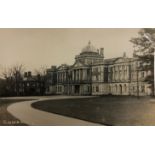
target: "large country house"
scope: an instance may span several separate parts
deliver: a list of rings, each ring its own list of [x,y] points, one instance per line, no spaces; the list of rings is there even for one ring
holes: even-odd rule
[[[104,58],[104,48],[97,49],[92,45],[90,41],[89,41],[87,46],[83,48],[80,54],[75,57],[75,63],[72,65],[63,64],[59,67],[53,66],[49,69],[48,68],[47,73],[46,94],[56,94],[79,95],[142,95],[140,96],[147,95],[151,95],[152,93],[148,83],[144,82],[145,77],[152,72],[141,71],[137,69],[140,63],[135,57],[129,59],[124,52],[122,57],[107,59]]]

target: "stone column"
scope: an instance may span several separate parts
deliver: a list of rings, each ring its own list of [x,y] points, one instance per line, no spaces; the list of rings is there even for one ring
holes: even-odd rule
[[[125,79],[126,74],[125,69],[125,65],[123,65],[123,69],[122,72],[123,74],[122,75],[124,81]]]
[[[77,68],[77,82],[79,79],[79,70]]]
[[[72,94],[74,94],[75,93],[74,86],[73,84],[72,86]]]
[[[74,81],[76,81],[76,70],[74,70]]]
[[[80,69],[78,69],[78,82],[80,79]]]
[[[76,68],[76,81],[78,81],[78,70]]]
[[[84,73],[85,69],[81,70],[83,71],[83,75],[82,80],[86,80],[84,78],[85,74]]]
[[[74,71],[74,78],[76,82],[76,68]]]
[[[112,75],[113,73],[112,81],[114,81],[115,71],[114,73],[114,68],[112,68]]]
[[[59,71],[59,82],[61,82],[61,73]]]
[[[113,80],[113,76],[114,78],[113,72],[113,68],[111,66],[111,83]]]
[[[78,69],[78,82],[80,79],[80,69]]]
[[[59,82],[59,71],[57,74],[57,82]]]
[[[60,82],[60,72],[58,72],[58,82]]]
[[[60,71],[60,82],[62,82],[62,73]]]
[[[129,66],[125,67],[127,68],[126,75],[126,80],[129,80],[129,76],[130,78],[129,73],[130,75],[129,70]]]
[[[66,72],[64,71],[63,81],[65,82],[66,78],[65,77]]]
[[[115,81],[117,81],[117,71],[115,69]]]
[[[61,72],[61,82],[63,82],[63,72]]]
[[[83,80],[86,80],[86,69],[83,69]]]
[[[113,76],[115,82],[115,68],[113,66]]]
[[[64,72],[62,72],[62,82],[64,82]]]
[[[80,74],[81,76],[80,68],[79,70],[79,82],[80,80]]]
[[[83,79],[83,69],[81,69],[81,77],[80,78],[82,82]]]
[[[74,81],[74,70],[72,70],[72,81]]]

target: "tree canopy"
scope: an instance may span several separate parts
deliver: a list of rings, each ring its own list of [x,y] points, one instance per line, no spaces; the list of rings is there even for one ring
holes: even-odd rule
[[[140,70],[143,70],[151,73],[152,74],[147,74],[145,81],[149,83],[152,90],[154,93],[154,60],[155,42],[155,28],[144,28],[140,30],[138,34],[138,37],[132,38],[130,41],[133,43],[134,47],[134,54],[133,56],[138,59],[137,60],[141,62]]]

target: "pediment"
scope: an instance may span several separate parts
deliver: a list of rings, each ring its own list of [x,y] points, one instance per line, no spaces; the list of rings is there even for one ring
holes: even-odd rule
[[[124,58],[117,58],[119,59],[115,60],[115,63],[121,63],[126,62],[126,59]]]
[[[73,65],[72,67],[74,68],[78,68],[86,66],[87,65],[85,65],[79,61],[76,61]]]
[[[68,68],[68,66],[66,65],[62,65],[58,67],[58,70],[63,70]]]

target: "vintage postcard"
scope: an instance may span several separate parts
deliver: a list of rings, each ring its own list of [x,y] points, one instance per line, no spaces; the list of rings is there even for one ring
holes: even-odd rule
[[[0,119],[0,125],[12,126],[16,125],[33,126],[35,125],[40,126],[102,126],[106,125],[115,126],[120,126],[155,125],[155,114],[154,66],[155,34],[155,28],[58,28],[53,28],[33,29],[27,28],[5,29],[1,28],[0,31]]]

